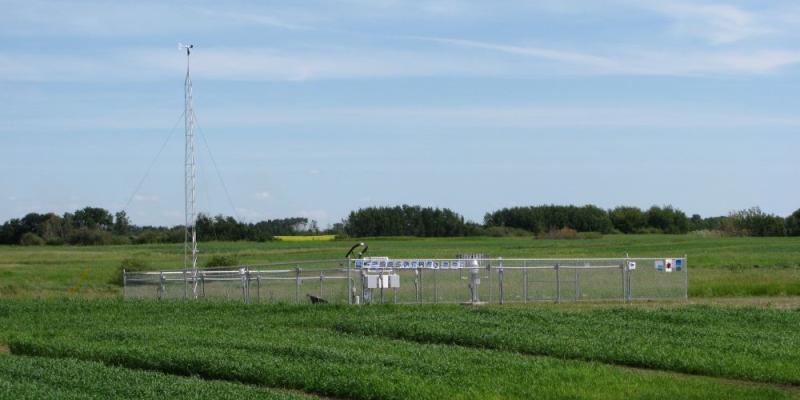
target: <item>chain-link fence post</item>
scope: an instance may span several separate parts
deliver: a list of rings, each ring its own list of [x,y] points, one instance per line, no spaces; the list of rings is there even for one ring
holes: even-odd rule
[[[555,268],[556,276],[556,303],[560,303],[561,297],[561,290],[560,271],[560,267],[558,263],[556,263],[554,267]]]
[[[523,262],[523,302],[526,303],[528,302],[528,277],[527,260],[526,260],[524,261]]]
[[[324,292],[323,288],[324,276],[324,271],[321,271],[320,274],[319,293],[319,297],[322,298],[323,298],[323,294]]]
[[[159,280],[159,284],[158,297],[159,300],[163,298],[165,294],[165,282],[164,273],[162,272],[158,275],[160,276]]]
[[[688,256],[686,253],[684,256],[684,268],[685,270],[684,275],[685,273],[684,280],[684,300],[688,302],[689,277],[688,279],[689,272],[688,263]]]
[[[414,282],[415,290],[415,298],[417,303],[421,302],[420,278],[420,269],[416,268],[414,272],[415,272]]]
[[[620,266],[621,274],[621,279],[622,299],[623,303],[627,302],[628,293],[627,292],[627,286],[626,267],[624,264],[625,262],[623,261]]]
[[[487,270],[489,289],[489,296],[488,303],[491,304],[493,300],[493,288],[492,279],[491,260],[487,260]]]
[[[347,290],[348,304],[353,304],[353,284],[351,276],[351,261],[348,254],[347,261]]]
[[[499,304],[504,304],[504,300],[503,275],[504,274],[502,264],[498,267],[498,273],[499,295]]]
[[[257,304],[260,304],[260,295],[261,283],[261,279],[260,272],[258,271],[256,271],[257,291]]]
[[[434,268],[436,269],[433,269],[434,293],[434,303],[438,303],[438,268]]]
[[[123,269],[122,273],[123,281],[123,300],[127,298],[127,274],[126,269]]]
[[[299,296],[301,281],[300,276],[301,270],[298,266],[295,269],[296,280],[295,293],[295,303],[298,304],[300,303],[299,299],[300,295]]]

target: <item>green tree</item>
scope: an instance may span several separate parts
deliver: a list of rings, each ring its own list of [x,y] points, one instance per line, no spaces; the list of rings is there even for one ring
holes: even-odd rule
[[[118,235],[127,235],[130,231],[130,221],[125,211],[124,210],[116,213],[115,214],[113,228],[113,232]]]
[[[635,233],[644,229],[647,224],[647,215],[638,207],[621,206],[609,211],[609,217],[615,229],[616,229],[623,233]]]
[[[787,234],[791,236],[800,236],[800,208],[793,213],[788,217],[787,217],[785,222]]]

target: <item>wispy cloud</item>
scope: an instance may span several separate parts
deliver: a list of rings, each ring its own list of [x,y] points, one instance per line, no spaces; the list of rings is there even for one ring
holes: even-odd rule
[[[728,44],[772,32],[771,28],[763,24],[758,14],[730,4],[711,4],[699,2],[665,1],[642,1],[633,3],[642,7],[669,17],[672,21],[672,29],[675,33],[699,37],[704,39],[714,44]]]
[[[378,48],[357,48],[282,50],[267,48],[201,48],[193,54],[193,71],[199,79],[239,81],[273,81],[423,77],[531,77],[577,75],[662,75],[666,76],[760,74],[775,72],[785,67],[800,64],[800,50],[779,48],[719,50],[684,50],[622,49],[604,54],[451,38],[424,38],[429,42],[439,44],[442,48],[425,48],[413,50],[390,50]],[[80,57],[64,55],[34,55],[14,53],[0,53],[0,81],[60,82],[157,81],[179,77],[186,64],[171,47],[158,49],[134,48],[113,50],[90,57]]]
[[[271,198],[271,193],[267,191],[262,191],[255,193],[254,197],[260,200],[265,200]]]
[[[692,51],[621,50],[608,55],[596,55],[588,52],[566,51],[536,47],[531,47],[449,38],[420,38],[443,44],[471,48],[477,48],[560,63],[565,65],[583,68],[575,70],[575,74],[647,75],[678,75],[764,73],[771,72],[783,67],[800,63],[800,50],[738,50]]]
[[[313,28],[311,26],[291,21],[274,15],[270,15],[255,11],[245,12],[236,12],[224,11],[216,9],[202,8],[196,8],[197,12],[207,17],[226,20],[236,23],[253,24],[262,26],[292,30],[308,30]]]
[[[497,51],[505,53],[533,57],[559,62],[585,65],[594,67],[600,70],[617,68],[616,61],[600,56],[572,51],[556,50],[544,48],[500,44],[469,40],[449,38],[427,38],[423,37],[419,39],[434,41],[438,43],[454,45],[464,47]]]

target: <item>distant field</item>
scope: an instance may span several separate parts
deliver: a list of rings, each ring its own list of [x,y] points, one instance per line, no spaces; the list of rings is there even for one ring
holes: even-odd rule
[[[800,295],[800,238],[722,238],[685,235],[610,235],[599,239],[581,240],[536,240],[532,238],[400,238],[356,239],[341,241],[209,242],[200,242],[200,266],[213,255],[236,255],[241,263],[258,264],[277,261],[340,258],[354,242],[365,241],[370,245],[369,254],[396,257],[452,257],[460,253],[484,253],[493,257],[619,257],[628,254],[633,257],[676,255],[688,254],[690,271],[690,296],[771,296]],[[183,245],[106,246],[72,247],[65,246],[41,247],[0,246],[0,298],[71,296],[90,297],[111,297],[120,295],[120,287],[112,283],[123,259],[134,258],[145,263],[148,269],[180,269],[183,262]]]
[[[535,398],[764,399],[798,398],[800,382],[799,312],[716,306],[672,306],[664,308],[633,306],[598,306],[590,307],[538,305],[524,307],[404,306],[320,306],[244,305],[240,303],[149,301],[29,301],[7,300],[0,302],[0,342],[11,354],[0,355],[0,389],[7,387],[24,394],[29,386],[45,396],[50,391],[99,393],[98,397],[124,396],[150,398],[163,387],[165,397],[253,397],[260,389],[263,399],[300,394],[348,399],[526,399]]]
[[[288,236],[274,236],[274,240],[294,242],[319,241],[332,241],[336,239],[336,235],[290,235]]]

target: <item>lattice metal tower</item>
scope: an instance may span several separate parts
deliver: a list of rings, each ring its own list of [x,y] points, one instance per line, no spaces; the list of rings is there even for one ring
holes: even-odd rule
[[[198,250],[197,245],[196,222],[197,217],[196,210],[196,183],[197,173],[195,153],[194,133],[196,124],[192,103],[192,83],[190,73],[190,56],[194,45],[178,45],[187,52],[187,64],[185,82],[185,109],[184,113],[185,123],[185,225],[184,270],[191,268],[193,298],[198,298],[197,259]]]

